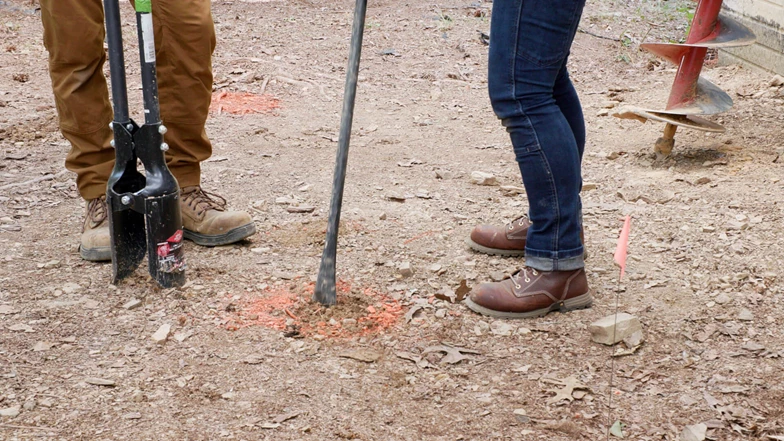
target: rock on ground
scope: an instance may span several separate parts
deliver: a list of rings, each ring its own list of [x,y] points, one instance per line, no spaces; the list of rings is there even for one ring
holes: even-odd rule
[[[618,313],[616,318],[615,314],[603,318],[593,323],[588,327],[593,341],[599,343],[607,345],[613,345],[633,335],[638,332],[642,333],[642,327],[638,318],[627,313]]]

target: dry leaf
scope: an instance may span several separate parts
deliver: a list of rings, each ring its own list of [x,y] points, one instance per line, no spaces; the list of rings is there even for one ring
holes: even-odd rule
[[[416,314],[425,308],[421,305],[413,305],[405,315],[404,317],[406,322],[407,323],[411,322]]]
[[[471,290],[467,285],[467,282],[464,278],[460,283],[459,287],[455,290],[454,294],[450,293],[446,290],[442,292],[435,294],[435,298],[446,301],[450,303],[458,303],[462,301]]]
[[[0,305],[0,314],[6,315],[15,314],[19,312],[10,305]]]
[[[39,341],[34,345],[33,350],[34,352],[38,352],[45,351],[50,349],[56,345],[55,343]]]
[[[764,346],[757,343],[753,341],[747,341],[742,347],[742,349],[752,352],[755,352],[764,350],[765,348]]]
[[[704,422],[708,429],[723,429],[725,426],[724,422],[720,420],[716,419],[712,419]]]
[[[735,322],[727,322],[720,327],[719,330],[722,334],[729,336],[734,336],[738,335],[742,326]]]
[[[471,290],[467,285],[467,283],[465,279],[461,280],[461,281],[460,285],[455,292],[456,298],[455,300],[457,304],[458,303],[462,301]]]
[[[720,391],[722,393],[743,393],[749,391],[749,388],[743,386],[737,385],[729,385],[721,388]]]
[[[241,362],[251,365],[254,365],[262,363],[264,361],[264,357],[262,355],[258,354],[251,354],[245,359]]]
[[[113,380],[99,378],[91,377],[84,380],[88,384],[102,386],[115,386],[115,381]]]
[[[623,422],[622,424],[620,420],[614,423],[609,430],[610,434],[614,436],[622,439],[624,436],[622,431],[623,427]]]
[[[398,162],[397,165],[401,167],[408,168],[413,167],[411,166],[415,165],[423,164],[423,162],[419,160],[415,159],[412,160],[407,162]]]
[[[695,425],[687,426],[684,429],[681,433],[679,437],[680,441],[704,441],[706,437],[707,427],[705,424],[700,423]]]
[[[414,362],[418,367],[422,369],[429,368],[433,368],[434,366],[426,360],[419,356],[409,352],[400,351],[395,354],[397,357]]]
[[[348,358],[356,360],[367,363],[372,363],[378,361],[382,354],[371,350],[361,349],[356,351],[346,352],[342,353],[338,355],[339,357]]]
[[[731,426],[732,430],[742,435],[747,431],[746,429],[739,425],[734,423],[731,423]]]
[[[707,403],[711,408],[716,409],[721,405],[719,401],[714,397],[706,391],[704,393],[704,397]]]
[[[470,354],[479,354],[479,352],[474,350],[458,347],[454,347],[446,345],[439,345],[426,348],[422,351],[422,355],[434,352],[445,352],[446,356],[441,359],[441,363],[456,364],[467,358],[463,353]]]
[[[303,413],[304,412],[298,411],[288,413],[280,415],[276,417],[271,421],[275,424],[279,424],[291,419],[295,418]]]
[[[581,383],[574,375],[561,380],[545,378],[542,382],[563,386],[561,389],[556,390],[552,390],[549,392],[555,392],[556,395],[547,400],[547,404],[555,404],[563,400],[574,401],[573,393],[576,389],[587,390],[591,388]]]
[[[449,302],[450,303],[455,303],[455,298],[456,298],[453,294],[449,292],[448,288],[444,288],[443,290],[435,294],[434,297],[437,299]]]
[[[614,357],[620,357],[634,354],[640,349],[642,345],[638,345],[628,349],[620,348],[620,347],[616,349],[616,351],[611,355]]]
[[[21,152],[17,153],[11,152],[6,152],[5,157],[5,159],[16,160],[21,160],[25,159],[28,155],[28,153],[26,152]]]

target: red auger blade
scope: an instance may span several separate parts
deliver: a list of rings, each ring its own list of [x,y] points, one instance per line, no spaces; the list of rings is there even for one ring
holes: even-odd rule
[[[657,146],[668,145],[665,149],[656,152],[668,154],[674,142],[673,137],[677,126],[712,132],[724,132],[724,127],[693,115],[707,115],[720,113],[729,110],[733,104],[731,97],[717,86],[706,79],[700,76],[705,58],[709,49],[736,47],[753,44],[756,39],[753,33],[745,26],[730,17],[719,15],[723,0],[699,0],[688,36],[684,44],[650,43],[641,45],[642,48],[678,66],[678,68],[665,110],[655,110],[632,106],[623,107],[612,115],[619,118],[634,119],[644,122],[649,119],[667,123],[664,136],[657,141]]]

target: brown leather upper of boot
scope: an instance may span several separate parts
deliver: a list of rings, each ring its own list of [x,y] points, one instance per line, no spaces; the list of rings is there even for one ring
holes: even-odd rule
[[[108,214],[108,207],[105,194],[101,197],[88,201],[87,210],[81,237],[79,251],[82,258],[89,261],[107,261],[111,260],[111,243],[109,225],[107,218]]]
[[[523,216],[516,219],[504,226],[492,225],[478,225],[472,231],[468,243],[471,248],[477,251],[489,254],[506,255],[511,256],[524,255],[528,230],[531,224],[527,217]]]
[[[500,282],[482,284],[474,288],[466,302],[470,309],[483,314],[498,317],[520,318],[541,316],[557,309],[563,312],[588,307],[592,301],[584,269],[565,271],[542,272],[529,268],[524,268],[509,278]]]
[[[476,226],[471,232],[470,237],[467,241],[468,245],[474,250],[487,254],[506,256],[524,256],[527,239],[528,230],[532,224],[526,216],[522,216],[503,226],[485,224]],[[580,234],[581,242],[585,245],[584,232],[582,228]]]
[[[198,186],[184,187],[181,192],[181,206],[184,234],[185,238],[194,241],[197,245],[210,246],[219,246],[234,243],[255,234],[256,230],[255,225],[250,215],[246,212],[228,210],[226,200],[222,197],[215,194],[206,192]]]

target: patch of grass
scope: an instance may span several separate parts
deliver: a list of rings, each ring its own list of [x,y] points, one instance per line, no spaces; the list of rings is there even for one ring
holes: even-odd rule
[[[446,14],[438,7],[435,12],[438,14],[439,19],[439,23],[438,27],[439,31],[444,32],[452,29],[454,25],[454,21],[453,18]]]
[[[688,22],[686,29],[686,35],[688,35],[690,31],[694,16],[695,10],[687,6],[681,6],[677,8],[676,7],[676,11],[684,16]]]

